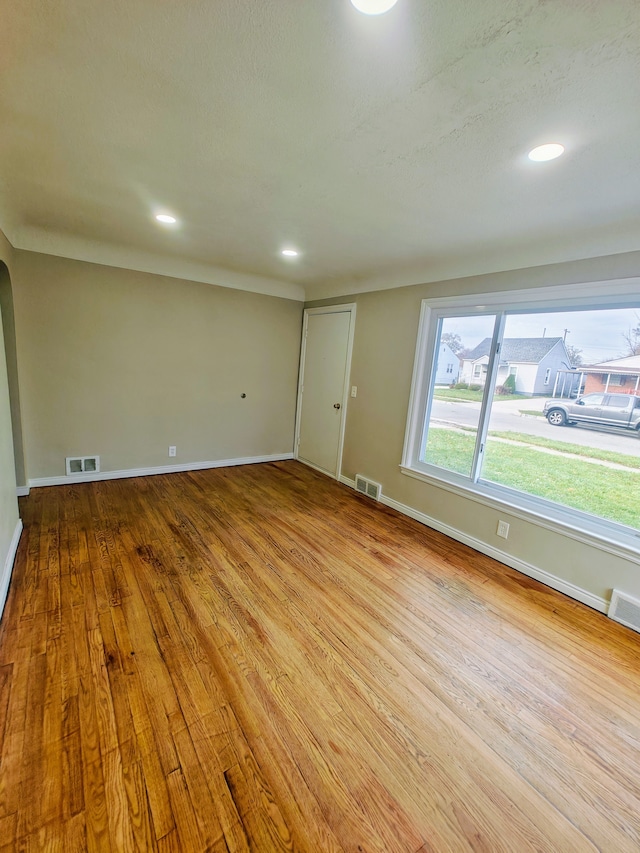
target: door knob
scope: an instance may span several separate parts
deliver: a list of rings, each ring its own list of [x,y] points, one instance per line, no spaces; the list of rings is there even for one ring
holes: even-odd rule
[[[340,403],[336,403],[333,405],[334,409],[339,410],[341,407]]]

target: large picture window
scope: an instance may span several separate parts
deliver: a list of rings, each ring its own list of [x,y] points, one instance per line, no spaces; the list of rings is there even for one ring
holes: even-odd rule
[[[418,344],[403,466],[406,473],[442,482],[549,518],[570,519],[587,531],[599,525],[613,536],[640,539],[640,300],[629,286],[606,298],[588,291],[581,297],[556,296],[556,292],[484,294],[481,306],[458,300],[424,301]],[[438,362],[453,351],[456,358],[453,374],[444,372]]]

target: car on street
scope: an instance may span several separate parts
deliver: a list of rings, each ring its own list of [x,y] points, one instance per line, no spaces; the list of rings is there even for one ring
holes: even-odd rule
[[[628,394],[614,393],[590,393],[574,400],[552,399],[547,401],[544,406],[543,413],[549,423],[554,426],[574,425],[581,423],[599,426],[619,428],[636,431],[640,437],[640,396]]]

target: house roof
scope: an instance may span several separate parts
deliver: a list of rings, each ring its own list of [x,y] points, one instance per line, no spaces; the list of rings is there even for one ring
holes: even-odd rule
[[[637,0],[603,3],[484,0],[477,3],[401,0],[385,15],[364,17],[346,0],[326,2],[191,0],[187,3],[4,0],[0,52],[4,84],[0,92],[0,225],[17,248],[198,280],[313,299],[638,250],[640,23]],[[553,163],[531,163],[527,151],[544,142],[564,142],[567,154]],[[175,228],[159,227],[152,217],[163,210],[179,218]],[[297,260],[284,260],[279,251],[290,244],[302,252]]]
[[[581,367],[581,370],[593,370],[598,372],[612,370],[618,371],[628,369],[635,371],[640,370],[640,355],[633,355],[585,366]]]
[[[500,363],[539,363],[557,343],[562,341],[562,337],[546,337],[542,338],[505,338],[502,345]],[[489,354],[491,343],[491,338],[487,337],[466,356],[465,360],[475,361]]]

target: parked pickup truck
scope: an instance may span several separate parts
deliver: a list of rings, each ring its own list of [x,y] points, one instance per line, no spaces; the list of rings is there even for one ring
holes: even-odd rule
[[[573,425],[579,423],[589,423],[598,426],[616,427],[636,431],[640,437],[640,396],[616,393],[591,393],[573,400],[552,399],[546,402],[543,409],[543,413],[550,424],[556,426]]]

